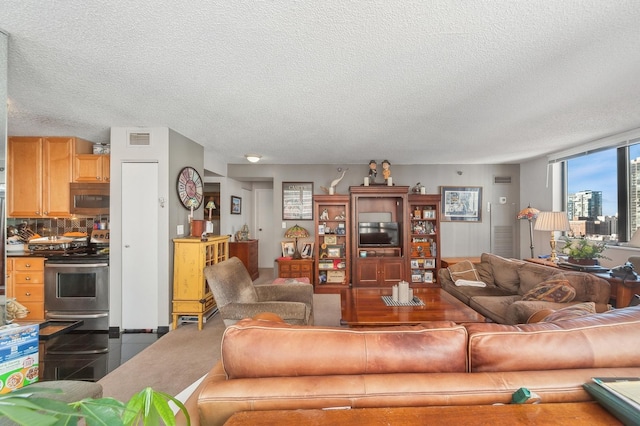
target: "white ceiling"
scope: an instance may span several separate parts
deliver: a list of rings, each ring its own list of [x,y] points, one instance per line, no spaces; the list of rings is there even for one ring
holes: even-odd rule
[[[9,135],[71,135],[107,143],[111,126],[166,126],[205,146],[232,163],[245,163],[245,153],[260,153],[267,164],[305,163],[314,164],[367,163],[369,159],[388,158],[392,164],[511,163],[640,127],[640,3],[636,0],[483,0],[322,0],[202,1],[182,0],[68,0],[64,1],[0,0],[0,28],[10,33],[9,82]]]

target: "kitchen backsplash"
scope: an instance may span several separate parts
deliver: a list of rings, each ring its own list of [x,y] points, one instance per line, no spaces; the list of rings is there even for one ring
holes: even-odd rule
[[[61,236],[67,232],[85,232],[90,235],[92,229],[96,226],[100,226],[108,228],[109,216],[101,216],[97,217],[67,218],[51,219],[53,218],[33,218],[29,219],[21,218],[7,218],[7,237],[12,235],[12,229],[19,229],[25,224],[33,231],[42,236]]]

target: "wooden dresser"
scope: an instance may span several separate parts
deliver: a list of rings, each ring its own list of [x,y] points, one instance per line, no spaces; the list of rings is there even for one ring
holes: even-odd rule
[[[258,246],[258,242],[257,238],[252,240],[244,241],[229,242],[229,257],[237,257],[243,262],[253,281],[259,278]]]
[[[309,279],[309,283],[314,284],[314,260],[310,258],[308,259],[301,259],[297,260],[291,259],[278,259],[278,277],[283,278],[298,278],[305,277]]]

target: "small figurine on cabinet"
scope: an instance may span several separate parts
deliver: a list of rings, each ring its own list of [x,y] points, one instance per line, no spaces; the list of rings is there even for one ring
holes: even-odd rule
[[[389,161],[385,159],[382,163],[383,171],[383,176],[386,182],[391,176],[390,163]]]
[[[345,218],[345,213],[343,210],[340,214],[335,217],[335,220],[344,220]]]
[[[377,164],[375,160],[371,160],[369,163],[369,178],[371,183],[374,183],[377,176]]]
[[[329,220],[329,218],[328,209],[324,208],[320,216],[320,220]]]

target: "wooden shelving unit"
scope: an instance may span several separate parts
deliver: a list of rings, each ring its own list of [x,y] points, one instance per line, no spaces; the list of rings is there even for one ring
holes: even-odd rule
[[[424,195],[412,194],[408,196],[409,210],[409,218],[408,237],[410,241],[410,254],[409,258],[410,280],[406,280],[411,284],[437,285],[438,271],[441,267],[440,244],[440,215],[441,199],[440,195]]]
[[[351,238],[350,215],[350,195],[314,195],[315,234],[314,251],[315,264],[314,283],[315,293],[339,293],[341,289],[348,287],[351,282]]]

